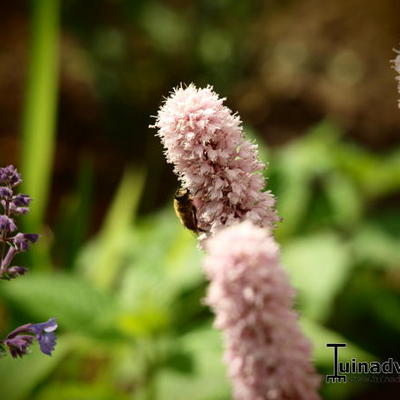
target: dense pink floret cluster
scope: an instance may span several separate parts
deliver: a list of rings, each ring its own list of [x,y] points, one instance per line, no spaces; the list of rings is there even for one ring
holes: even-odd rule
[[[257,145],[245,140],[239,116],[232,114],[231,110],[222,104],[224,99],[219,98],[210,86],[199,90],[192,84],[185,88],[181,87],[175,89],[159,110],[155,125],[164,146],[167,162],[174,164],[174,172],[178,175],[183,187],[188,189],[193,196],[197,212],[198,227],[212,234],[221,227],[246,219],[262,227],[272,227],[278,220],[274,207],[274,197],[269,191],[263,192],[265,180],[261,173],[265,166],[258,158]],[[204,233],[203,238],[210,235]]]
[[[297,313],[293,309],[294,291],[289,283],[288,278],[279,261],[279,247],[268,233],[247,221],[222,230],[206,242],[207,253],[204,263],[204,268],[210,283],[206,301],[216,314],[215,327],[223,331],[225,346],[224,358],[232,382],[235,400],[314,400],[319,399],[317,392],[320,381],[311,363],[311,346],[300,330]]]
[[[400,52],[397,50],[394,51],[398,54],[397,55],[395,58],[396,59],[391,60],[393,67],[397,73],[396,79],[398,82],[398,91],[400,95]],[[398,102],[399,107],[400,109],[400,99]]]

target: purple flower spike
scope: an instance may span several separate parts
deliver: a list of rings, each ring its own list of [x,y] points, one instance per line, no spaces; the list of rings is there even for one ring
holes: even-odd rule
[[[31,199],[28,195],[19,193],[17,194],[14,193],[14,187],[22,181],[20,175],[14,166],[10,165],[0,169],[0,205],[2,208],[2,215],[0,215],[0,279],[8,280],[27,273],[27,269],[22,267],[11,267],[13,258],[17,254],[28,250],[31,244],[38,240],[38,235],[31,233],[16,233],[17,227],[13,217],[25,214],[29,212],[29,206]]]
[[[56,337],[55,333],[54,333],[58,326],[56,322],[55,318],[50,318],[47,322],[35,324],[32,324],[29,329],[35,334],[40,346],[41,351],[45,354],[50,355],[54,349],[56,344]]]
[[[31,199],[27,194],[14,194],[14,187],[22,181],[20,175],[14,166],[10,165],[0,169],[0,205],[3,215],[0,215],[0,280],[9,280],[25,274],[29,270],[21,266],[13,266],[12,262],[15,255],[28,250],[31,244],[38,240],[39,235],[32,233],[25,233],[17,232],[17,227],[12,217],[16,215],[26,214],[29,210],[29,206]],[[28,353],[29,348],[35,339],[38,341],[41,351],[50,356],[56,345],[56,338],[55,331],[58,325],[53,317],[46,322],[35,324],[30,323],[21,326],[11,332],[2,340],[0,340],[0,356],[8,350],[13,358],[21,357]]]

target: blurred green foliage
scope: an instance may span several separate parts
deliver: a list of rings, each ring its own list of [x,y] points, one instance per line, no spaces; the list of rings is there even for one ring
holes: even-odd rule
[[[61,214],[50,235],[44,228],[40,256],[32,261],[30,275],[0,285],[3,331],[26,321],[41,321],[55,315],[60,325],[58,344],[53,357],[49,358],[36,351],[22,360],[2,359],[0,363],[0,395],[6,400],[82,400],[87,399],[134,400],[226,400],[231,397],[222,357],[221,335],[212,328],[212,316],[202,302],[207,287],[201,269],[202,252],[196,248],[196,239],[180,225],[169,203],[162,209],[143,215],[137,211],[160,181],[154,181],[154,164],[127,167],[98,232],[88,235],[91,213],[96,203],[94,180],[95,170],[91,158],[84,158],[80,165],[73,192],[61,201]],[[246,127],[247,134],[259,143],[261,156],[270,164],[266,174],[270,189],[276,194],[281,222],[275,234],[281,245],[283,261],[298,292],[297,304],[305,332],[313,342],[315,361],[322,374],[331,370],[331,351],[324,345],[331,342],[347,342],[345,357],[367,360],[394,357],[400,345],[400,211],[397,203],[400,190],[400,150],[395,148],[388,154],[376,154],[346,139],[341,128],[329,120],[323,120],[302,136],[276,148],[265,148],[255,129]],[[47,13],[33,15],[46,19],[46,26],[34,25],[36,30],[45,29],[45,50],[39,46],[31,54],[37,65],[28,79],[32,88],[46,84],[45,100],[34,100],[40,94],[32,89],[28,92],[21,160],[28,193],[34,194],[32,226],[42,226],[44,208],[48,201],[47,189],[51,178],[50,158],[54,151],[53,136],[55,74],[45,57],[54,61],[54,43],[57,33],[57,13],[49,8]],[[185,20],[162,2],[123,1],[127,14],[145,32],[159,51],[161,64],[164,53],[180,54],[183,43],[190,40],[190,14]],[[242,57],[231,31],[206,26],[199,31],[198,51],[192,62],[204,63],[213,77],[218,76],[217,69],[224,65],[224,73],[232,79],[238,72],[233,61]],[[123,56],[126,43],[119,32],[112,30],[91,33],[88,38],[96,43],[101,93],[111,101],[120,88],[113,68]],[[324,385],[322,391],[325,399],[350,399],[367,394],[370,387],[362,384]],[[234,14],[245,22],[252,2],[203,1],[197,12],[213,15],[216,9],[231,6]],[[138,93],[143,76],[132,74]],[[37,150],[41,155],[44,148],[46,156],[45,164],[38,162]],[[86,23],[76,20],[76,27],[86,33]],[[37,1],[51,8],[52,1]],[[40,47],[46,56],[41,60]],[[47,67],[52,71],[44,78]]]

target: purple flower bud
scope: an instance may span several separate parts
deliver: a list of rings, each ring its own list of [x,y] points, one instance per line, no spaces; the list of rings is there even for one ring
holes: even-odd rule
[[[27,268],[19,266],[13,266],[9,268],[8,267],[6,274],[8,278],[8,279],[12,279],[18,277],[16,276],[21,276],[25,274],[28,270]]]
[[[13,193],[11,189],[7,187],[3,186],[1,187],[0,188],[0,199],[10,199],[12,197]]]
[[[56,344],[56,337],[54,331],[58,328],[55,318],[51,318],[47,322],[35,324],[31,324],[31,323],[20,326],[7,335],[6,339],[2,343],[7,346],[13,358],[21,357],[26,354],[34,339],[38,340],[41,351],[45,354],[50,355],[54,349]]]
[[[13,165],[9,165],[9,166],[2,168],[0,168],[0,184],[3,184],[13,186],[13,187],[17,185],[22,182],[21,177],[17,170]]]
[[[32,243],[36,243],[37,239],[38,241],[39,236],[38,234],[32,233],[24,233],[23,236],[24,234],[25,239],[31,242]]]
[[[28,347],[32,344],[34,337],[30,335],[27,335],[28,331],[27,329],[32,325],[30,324],[26,324],[17,328],[8,334],[6,338],[2,343],[7,346],[13,358],[21,357],[27,353]]]
[[[16,194],[18,195],[14,196],[12,200],[16,207],[25,207],[30,205],[31,199],[28,195],[24,194]]]
[[[29,208],[27,207],[17,207],[14,202],[11,202],[9,205],[9,214],[19,215],[23,215],[28,213],[29,212]]]
[[[33,333],[35,334],[40,346],[41,351],[45,354],[50,355],[54,349],[56,344],[56,336],[54,332],[58,326],[56,322],[55,318],[50,318],[47,322],[35,324],[32,324],[29,329]]]
[[[15,235],[13,239],[13,243],[15,247],[19,252],[23,252],[27,250],[28,250],[30,243],[35,243],[38,239],[39,235],[38,234],[28,233],[19,233]]]
[[[8,348],[13,358],[21,357],[26,354],[30,345],[32,344],[34,337],[29,335],[18,335],[14,337],[4,340],[4,343]]]
[[[13,220],[14,219],[12,219],[5,215],[0,215],[0,230],[4,231],[8,231],[12,232],[16,230],[17,228]]]

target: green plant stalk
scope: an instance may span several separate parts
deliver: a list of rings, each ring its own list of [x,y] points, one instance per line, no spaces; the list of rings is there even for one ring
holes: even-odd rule
[[[33,198],[32,210],[24,219],[25,229],[29,231],[40,231],[43,221],[47,200],[52,167],[54,144],[58,79],[59,39],[59,0],[33,0],[31,4],[32,10],[31,40],[27,81],[22,129],[21,168],[24,179],[23,190]]]
[[[145,179],[145,169],[138,167],[135,169],[127,168],[121,181],[105,219],[98,238],[100,244],[98,257],[94,264],[94,269],[90,274],[92,279],[96,286],[105,289],[110,289],[114,284],[119,271],[125,240],[130,229],[132,221],[136,215],[138,206],[143,190]]]

